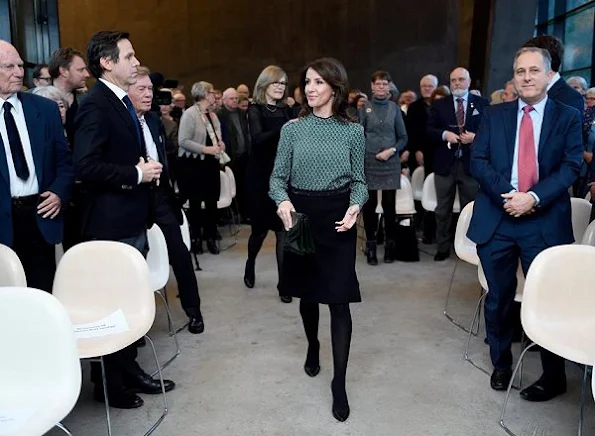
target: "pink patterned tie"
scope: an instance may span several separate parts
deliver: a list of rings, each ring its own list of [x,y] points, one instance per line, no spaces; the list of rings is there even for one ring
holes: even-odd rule
[[[537,182],[537,163],[533,128],[533,124],[530,113],[535,107],[528,105],[523,108],[523,115],[520,126],[519,137],[518,162],[518,190],[521,192],[528,192]]]

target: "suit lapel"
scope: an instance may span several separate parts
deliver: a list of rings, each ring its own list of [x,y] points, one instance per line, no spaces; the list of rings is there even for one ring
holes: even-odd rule
[[[538,149],[538,161],[540,161],[545,151],[545,144],[552,130],[554,122],[555,111],[554,107],[554,103],[550,98],[546,103],[543,118]]]
[[[518,102],[513,104],[509,104],[506,111],[505,110],[503,114],[506,145],[509,155],[509,161],[510,167],[512,167],[514,156],[514,151],[516,139],[517,129],[517,118]]]
[[[110,103],[113,107],[115,111],[123,120],[135,140],[135,144],[140,151],[140,145],[141,145],[138,141],[138,134],[137,127],[134,122],[127,109],[123,102],[104,84],[98,80],[95,86],[100,86],[103,92]],[[142,151],[141,154],[145,154]]]
[[[465,112],[465,128],[467,129],[470,127],[471,123],[471,119],[473,115],[473,113],[476,109],[475,105],[476,103],[473,97],[474,97],[473,94],[468,93],[468,103]]]
[[[1,136],[0,137],[0,173],[5,182],[6,182],[7,186],[10,186],[10,179],[7,160],[4,143]]]
[[[33,158],[37,177],[40,185],[43,179],[43,168],[45,145],[43,134],[45,130],[40,118],[40,114],[36,105],[28,98],[19,94],[19,98],[21,102],[24,113]]]

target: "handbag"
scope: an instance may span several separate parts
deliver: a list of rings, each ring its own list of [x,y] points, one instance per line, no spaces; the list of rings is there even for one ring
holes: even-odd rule
[[[219,157],[219,162],[221,165],[225,165],[231,161],[231,159],[228,154],[224,151],[222,151]]]
[[[284,244],[284,250],[301,256],[312,254],[315,252],[315,247],[313,235],[310,226],[309,220],[306,214],[295,212],[291,212],[292,222],[292,227],[286,232]]]

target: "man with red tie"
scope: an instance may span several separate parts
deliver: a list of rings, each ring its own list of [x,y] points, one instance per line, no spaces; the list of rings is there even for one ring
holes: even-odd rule
[[[505,391],[511,378],[512,355],[511,350],[515,313],[512,309],[517,284],[516,275],[519,258],[525,275],[533,259],[546,248],[573,242],[569,188],[578,176],[582,157],[582,146],[580,112],[547,97],[547,88],[554,75],[551,66],[551,57],[547,51],[539,48],[527,47],[517,51],[514,63],[514,83],[519,96],[518,101],[492,106],[485,111],[472,148],[470,169],[481,186],[474,205],[473,215],[467,236],[477,244],[477,251],[486,276],[489,288],[485,303],[486,329],[494,371],[491,377],[491,388]],[[546,350],[541,350],[543,374],[539,380],[521,392],[521,397],[529,401],[546,401],[566,392],[565,361]]]

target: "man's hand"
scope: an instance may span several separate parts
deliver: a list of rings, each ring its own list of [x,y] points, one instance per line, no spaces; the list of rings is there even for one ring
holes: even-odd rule
[[[352,228],[356,221],[359,213],[360,209],[359,205],[353,205],[348,208],[344,217],[341,221],[335,222],[336,226],[336,232],[345,232]]]
[[[475,133],[466,131],[460,135],[460,142],[463,144],[471,144],[473,141],[475,137]]]
[[[592,182],[587,185],[590,189],[591,197],[591,201],[592,203],[595,202],[595,182]]]
[[[163,168],[162,164],[154,160],[150,160],[147,162],[141,157],[138,162],[137,167],[141,169],[142,175],[142,183],[149,183],[155,180],[159,180]]]
[[[393,150],[394,149],[386,149],[376,154],[376,159],[382,161],[386,161],[392,157],[395,153]]]
[[[585,151],[583,153],[583,157],[585,161],[587,164],[591,164],[593,157],[593,152],[589,152]]]
[[[43,200],[37,207],[37,213],[44,218],[48,218],[53,219],[58,215],[61,209],[61,199],[54,192],[47,191],[39,195]]]
[[[280,203],[278,207],[277,214],[283,222],[284,227],[286,231],[290,229],[293,223],[292,221],[291,212],[295,212],[295,209],[291,201],[287,200]]]
[[[536,199],[529,193],[517,192],[505,194],[501,195],[506,201],[503,207],[506,212],[510,215],[515,217],[519,217],[525,215],[533,213],[535,210]]]
[[[410,152],[408,151],[404,151],[401,156],[400,159],[401,162],[407,162],[409,158],[410,154]]]
[[[424,166],[424,157],[423,152],[419,151],[418,150],[415,154],[415,156],[418,166]]]
[[[461,138],[457,135],[454,133],[450,131],[446,131],[444,135],[444,137],[447,142],[451,144],[455,144],[461,141]]]

